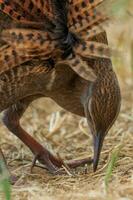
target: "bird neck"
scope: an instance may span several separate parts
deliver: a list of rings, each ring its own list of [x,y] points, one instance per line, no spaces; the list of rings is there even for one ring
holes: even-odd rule
[[[106,73],[110,73],[112,71],[113,73],[112,63],[110,59],[106,58],[97,58],[93,59],[89,58],[87,61],[88,65],[93,71],[96,75],[98,79],[99,78],[104,77],[102,76]],[[96,35],[93,39],[92,37],[92,41],[99,42],[104,44],[108,44],[108,42],[106,32],[103,32],[103,33]]]
[[[108,73],[113,72],[112,63],[110,59],[100,58],[96,58],[98,59],[89,59],[87,62],[89,67],[92,69],[98,79],[99,78],[104,77],[104,74]]]

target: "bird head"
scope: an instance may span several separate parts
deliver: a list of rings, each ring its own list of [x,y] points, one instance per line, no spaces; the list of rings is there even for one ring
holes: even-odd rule
[[[121,99],[120,91],[117,79],[113,71],[110,72],[102,74],[102,76],[98,78],[97,78],[95,82],[89,84],[88,91],[86,91],[86,97],[84,102],[85,114],[87,118],[88,122],[93,138],[94,151],[93,166],[94,172],[97,170],[100,154],[102,147],[104,139],[109,130],[115,121],[118,115],[120,109]]]

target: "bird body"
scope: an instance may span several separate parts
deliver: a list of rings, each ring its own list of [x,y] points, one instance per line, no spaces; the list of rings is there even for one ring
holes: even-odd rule
[[[1,92],[1,103],[0,107],[1,111],[5,109],[3,121],[10,131],[11,131],[25,143],[31,150],[35,155],[39,155],[43,148],[39,149],[38,144],[32,144],[32,139],[26,137],[27,135],[23,137],[24,131],[22,134],[16,125],[16,121],[18,124],[23,113],[30,103],[34,100],[41,97],[48,97],[52,98],[55,102],[68,111],[73,113],[87,118],[90,129],[92,133],[93,137],[96,136],[97,131],[103,131],[100,135],[104,138],[107,132],[114,122],[119,112],[120,104],[120,92],[118,82],[115,74],[112,68],[111,60],[107,59],[102,59],[93,59],[88,61],[88,66],[92,67],[92,72],[96,74],[96,78],[89,81],[82,78],[77,74],[67,65],[58,65],[54,68],[49,71],[46,70],[50,69],[41,63],[38,64],[34,62],[30,65],[29,63],[25,64],[21,67],[19,66],[13,69],[7,73],[1,75],[1,78],[5,77],[6,82],[3,85],[3,96]],[[51,160],[53,165],[54,162],[54,167],[50,165],[38,156],[38,160],[44,164],[48,165],[48,169],[52,172],[58,170],[56,169],[61,166],[60,160],[55,162],[53,156]],[[99,156],[100,150],[96,153],[95,157]],[[68,163],[71,167],[73,163]],[[83,162],[88,162],[88,160],[84,160]],[[43,157],[46,153],[43,152]],[[97,157],[96,162],[99,161]],[[103,37],[105,41],[105,36]],[[74,162],[74,167],[76,165]]]
[[[28,4],[31,0],[18,2],[14,0],[9,2],[5,5],[5,1],[0,0],[0,4],[4,12],[10,14],[12,18],[21,22],[25,26],[20,28],[12,28],[6,29],[2,32],[1,39],[5,42],[8,37],[8,42],[1,47],[0,54],[0,96],[1,100],[0,107],[0,111],[4,111],[3,121],[9,130],[24,142],[28,146],[35,156],[34,163],[38,159],[41,163],[45,164],[50,172],[54,173],[63,165],[63,161],[55,157],[45,148],[29,135],[26,132],[20,125],[20,119],[26,109],[33,100],[42,97],[50,97],[62,107],[67,110],[73,113],[87,118],[90,129],[93,137],[94,145],[94,156],[93,163],[94,171],[96,171],[103,141],[108,131],[113,124],[119,112],[121,99],[119,85],[110,60],[107,51],[103,54],[99,53],[99,46],[103,53],[108,47],[105,32],[90,35],[92,38],[90,42],[84,31],[90,26],[92,30],[95,24],[93,23],[94,16],[88,27],[80,17],[72,12],[81,13],[85,17],[86,9],[92,10],[103,0],[92,1],[93,6],[89,4],[90,1],[69,1],[70,8],[64,11],[70,12],[67,19],[64,15],[65,25],[58,19],[64,14],[60,8],[65,1],[51,0],[53,11],[49,11],[51,7],[48,6],[46,11],[47,15],[43,15],[43,17],[46,23],[42,25],[42,13],[34,16],[36,12],[32,12],[35,9],[33,5],[38,5],[43,10],[44,8],[40,1],[31,1],[37,4]],[[77,161],[72,161],[67,163],[70,168],[84,163],[88,163],[88,159]],[[53,29],[56,37],[61,36],[53,39],[53,35],[50,31],[52,26],[57,26]],[[51,23],[52,12],[56,14],[54,20],[55,24]],[[103,18],[98,15],[98,20],[94,21],[100,23]],[[14,2],[21,5],[16,11]],[[33,26],[32,29],[25,28],[26,24]],[[64,28],[68,29],[68,34],[64,36]],[[69,29],[65,22],[69,22],[72,29]],[[27,14],[22,16],[23,7]],[[79,6],[81,2],[87,3],[82,5],[81,10]],[[28,9],[27,4],[32,7],[31,12]],[[83,37],[83,41],[79,39],[80,33]],[[75,29],[79,34],[78,36],[72,30]],[[21,13],[22,18],[17,16]],[[30,19],[31,15],[35,17]],[[76,19],[73,25],[73,19]],[[94,50],[98,47],[98,51]],[[11,12],[11,7],[14,10]],[[36,19],[40,20],[37,23]],[[75,5],[73,8],[72,3]],[[21,4],[26,2],[26,4]],[[87,22],[87,17],[85,21]],[[91,48],[89,48],[88,43]]]

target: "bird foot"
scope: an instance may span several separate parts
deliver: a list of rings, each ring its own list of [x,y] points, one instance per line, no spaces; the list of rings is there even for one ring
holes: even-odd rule
[[[45,165],[47,170],[51,173],[55,175],[56,174],[62,174],[62,170],[60,169],[63,169],[63,165],[66,169],[70,170],[68,169],[74,168],[85,165],[86,164],[91,164],[93,163],[93,159],[89,158],[87,158],[76,160],[63,161],[60,157],[56,157],[53,155],[48,151],[47,152],[45,148],[44,151],[39,152],[41,153],[36,154],[33,160],[31,168],[31,173],[34,167],[34,166],[38,166],[36,164],[37,159],[41,164]]]
[[[80,166],[84,166],[85,164],[89,164],[89,165],[93,163],[93,159],[91,158],[85,158],[83,159],[79,159],[75,160],[77,159],[73,160],[70,160],[65,162],[68,167],[69,165],[69,168],[75,168]]]
[[[42,151],[36,154],[34,157],[31,168],[31,173],[34,167],[35,165],[36,167],[36,161],[38,160],[41,164],[45,165],[46,169],[51,173],[53,174],[57,174],[63,164],[63,161],[59,158],[57,158],[50,153],[50,152],[45,149],[43,150],[45,151]]]

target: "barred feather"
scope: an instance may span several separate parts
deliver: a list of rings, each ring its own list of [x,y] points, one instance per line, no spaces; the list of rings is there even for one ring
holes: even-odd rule
[[[87,62],[80,57],[82,56],[77,55],[76,56],[63,61],[59,61],[58,64],[66,64],[72,67],[72,68],[76,73],[81,75],[84,79],[91,81],[95,81],[97,77],[96,75],[90,67],[89,67]],[[86,70],[83,69],[86,67]]]
[[[76,54],[80,55],[82,57],[88,58],[94,56],[92,57],[97,57],[110,58],[111,56],[111,51],[109,47],[107,46],[109,45],[98,43],[99,42],[87,41],[84,43],[82,43],[78,45],[75,49]]]
[[[52,43],[52,40],[48,32],[46,32],[38,30],[39,31],[35,30],[27,29],[14,28],[12,29],[7,29],[3,31],[1,35],[1,39],[5,40],[6,41],[7,39],[8,43],[12,44],[12,43],[17,46],[18,44],[18,46],[22,44],[24,47],[24,48],[28,47],[28,46],[32,48],[33,47],[34,49],[34,46],[38,46],[38,48],[42,47],[42,44],[44,49],[45,49],[45,43],[50,42],[48,43]]]
[[[48,15],[49,15],[47,11],[43,12],[42,11],[38,6],[37,8],[38,3],[36,1],[30,0],[25,0],[21,1],[15,0],[0,0],[0,10],[1,10],[12,18],[13,20],[18,21],[21,23],[29,24],[33,24],[41,22],[45,23],[45,27],[50,26],[51,30],[53,28],[53,24],[51,20],[49,19]]]
[[[107,15],[106,17],[103,13],[99,12],[99,8],[98,10],[97,6],[105,1],[106,0],[93,0],[92,2],[88,0],[89,1],[81,0],[74,4],[73,6],[71,3],[69,6],[68,20],[69,26],[70,27],[75,26],[73,27],[77,29],[78,33],[80,28],[82,30],[88,27],[93,26],[94,23],[98,25],[99,24],[103,21],[107,20]],[[85,28],[84,26],[85,24]]]
[[[22,57],[24,62],[35,57],[42,57],[47,60],[50,56],[57,62],[64,60],[70,64],[70,67],[80,75],[84,65],[84,73],[83,78],[87,79],[89,75],[88,67],[86,63],[82,61],[82,58],[99,57],[110,58],[112,52],[107,45],[90,41],[91,38],[104,31],[100,24],[108,19],[104,14],[99,11],[98,6],[106,0],[92,0],[94,1],[86,0],[47,0],[43,1],[39,0],[25,0],[21,1],[13,0],[8,1],[0,0],[0,4],[1,10],[9,15],[16,21],[20,21],[22,28],[14,28],[5,30],[2,32],[1,39],[8,42],[10,46],[8,54],[9,54],[12,43],[14,43],[15,52],[16,56],[15,59],[11,54],[10,62],[15,63],[9,66],[12,67],[22,63]],[[3,68],[6,64],[6,60],[4,60]],[[74,63],[78,63],[76,68]],[[29,29],[30,26],[32,26],[32,30]],[[5,58],[3,54],[1,58]],[[58,54],[61,50],[63,52]]]
[[[18,11],[19,8],[16,9],[16,4],[13,3],[13,1],[10,1],[0,0],[0,10],[1,10],[5,13],[9,15],[12,19],[19,21],[22,21],[20,20],[24,21],[25,20],[24,13],[23,11],[23,14],[20,10]]]
[[[19,50],[19,51],[15,48],[12,46],[7,46],[9,47],[2,50],[4,51],[0,51],[0,74],[6,71],[11,69],[12,68],[21,64],[22,63],[27,61],[31,59],[33,57],[27,56],[27,55],[24,50],[24,49]],[[21,57],[20,55],[21,53]]]
[[[1,49],[0,50],[0,74],[4,72],[22,64],[28,61],[35,59],[35,58],[38,59],[40,58],[40,61],[43,57],[46,64],[48,59],[49,60],[51,57],[51,51],[48,50],[46,51],[45,52],[39,49],[35,48],[24,48],[19,46],[18,48],[12,45],[10,46],[6,46]],[[50,45],[46,46],[49,47],[49,46]]]

